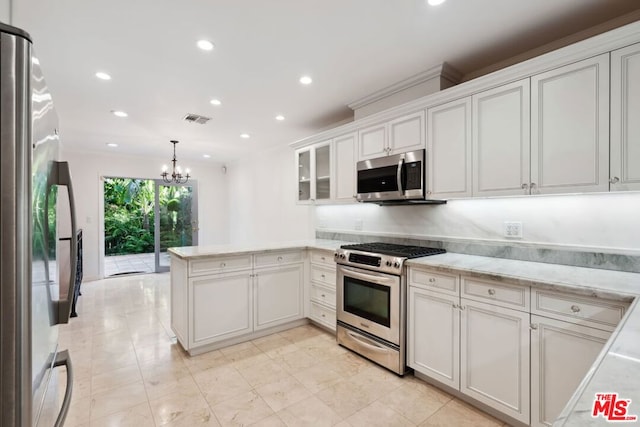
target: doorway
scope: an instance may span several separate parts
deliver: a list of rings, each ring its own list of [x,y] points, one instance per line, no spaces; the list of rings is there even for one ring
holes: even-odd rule
[[[166,184],[162,180],[113,177],[105,177],[103,186],[104,214],[104,277],[133,274],[169,271],[169,256],[167,252],[168,247],[197,245],[198,230],[197,211],[197,200],[195,183],[181,184]]]

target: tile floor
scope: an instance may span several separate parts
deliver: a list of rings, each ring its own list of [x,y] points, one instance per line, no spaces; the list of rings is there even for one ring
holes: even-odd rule
[[[151,273],[155,272],[155,253],[148,253],[146,254],[116,255],[105,256],[104,261],[104,271],[105,277],[128,273]],[[162,252],[160,255],[160,266],[170,266],[170,255],[166,252]]]
[[[84,284],[78,307],[79,316],[60,330],[60,348],[70,348],[75,373],[73,400],[65,427],[92,426],[270,426],[504,426],[501,422],[445,393],[410,376],[401,378],[336,345],[333,336],[311,325],[301,327],[194,357],[183,352],[170,331],[169,274],[149,274],[108,279]],[[59,394],[63,394],[64,384],[59,384]]]

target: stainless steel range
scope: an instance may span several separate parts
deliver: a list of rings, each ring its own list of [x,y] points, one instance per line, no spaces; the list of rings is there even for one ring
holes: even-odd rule
[[[333,254],[337,264],[337,342],[344,346],[400,375],[404,375],[406,368],[405,348],[406,336],[406,305],[407,286],[405,260],[414,258],[438,254],[447,252],[442,249],[381,243],[367,243],[365,244],[344,245]]]

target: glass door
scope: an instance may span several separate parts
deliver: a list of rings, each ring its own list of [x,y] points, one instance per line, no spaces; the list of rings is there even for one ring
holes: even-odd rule
[[[155,266],[156,272],[168,271],[170,266],[170,259],[167,249],[171,247],[193,246],[197,245],[198,234],[197,199],[195,188],[192,183],[186,184],[167,184],[160,180],[156,180],[155,203]]]

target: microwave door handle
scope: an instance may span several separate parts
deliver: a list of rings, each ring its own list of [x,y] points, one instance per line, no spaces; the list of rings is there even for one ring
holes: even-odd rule
[[[398,191],[402,197],[403,194],[404,196],[404,190],[402,187],[402,170],[404,162],[403,158],[399,160],[397,170],[396,176]]]

